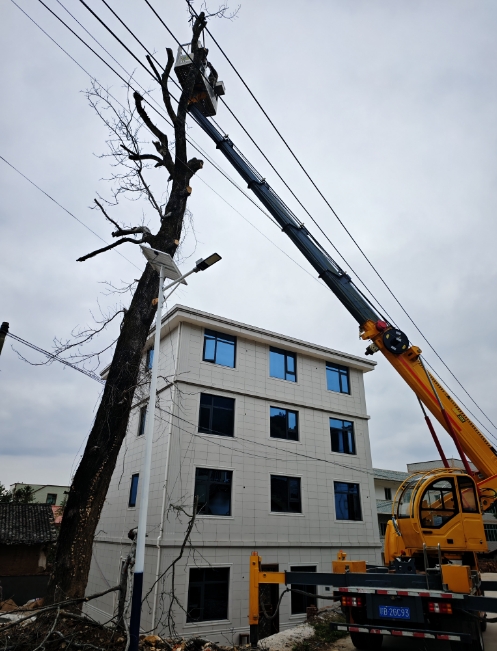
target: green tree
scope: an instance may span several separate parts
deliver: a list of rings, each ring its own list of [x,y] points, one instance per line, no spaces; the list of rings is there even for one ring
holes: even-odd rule
[[[34,490],[29,484],[18,489],[13,492],[11,501],[19,503],[31,503],[35,501],[34,494]]]
[[[0,503],[7,503],[12,501],[12,495],[10,491],[6,489],[4,485],[0,482]]]

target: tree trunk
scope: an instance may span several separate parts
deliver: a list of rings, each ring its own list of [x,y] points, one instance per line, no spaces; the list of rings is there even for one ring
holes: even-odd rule
[[[135,389],[139,375],[143,350],[157,309],[152,302],[159,294],[159,274],[147,264],[137,286],[129,308],[125,314],[101,401],[84,453],[71,485],[60,529],[53,572],[50,578],[45,603],[53,603],[63,599],[84,597],[90,568],[94,535],[122,443],[125,437]],[[190,193],[189,183],[191,178],[202,166],[203,162],[196,159],[187,160],[185,125],[188,103],[203,53],[197,47],[198,39],[207,22],[202,12],[194,22],[192,45],[194,64],[183,90],[174,122],[175,140],[175,158],[171,192],[158,233],[145,236],[151,246],[174,256],[180,239],[187,200]],[[141,103],[142,98],[135,93],[137,111],[149,129],[167,144],[167,137],[152,124]],[[168,51],[169,61],[161,83],[165,101],[168,97],[167,79],[173,63],[172,52]],[[173,160],[167,162],[169,169]]]

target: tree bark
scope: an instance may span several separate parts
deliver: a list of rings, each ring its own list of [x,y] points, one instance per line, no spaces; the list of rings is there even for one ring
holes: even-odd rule
[[[103,394],[84,453],[71,485],[58,539],[54,569],[49,582],[45,603],[49,604],[65,599],[84,597],[90,568],[94,535],[122,443],[125,437],[135,388],[138,380],[143,351],[156,311],[153,301],[159,294],[159,275],[147,264],[134,293],[129,309],[125,313]],[[194,22],[192,45],[194,64],[181,95],[177,113],[174,117],[175,145],[174,171],[170,195],[158,233],[143,236],[151,246],[174,256],[180,239],[187,200],[190,193],[189,183],[193,174],[202,167],[202,161],[187,159],[185,124],[188,102],[193,89],[197,69],[203,55],[197,45],[199,37],[206,24],[205,17],[202,12]],[[167,137],[152,124],[142,105],[142,98],[135,92],[135,100],[138,113],[150,130],[167,146]],[[168,97],[167,78],[171,67],[171,56],[161,83],[164,97]]]

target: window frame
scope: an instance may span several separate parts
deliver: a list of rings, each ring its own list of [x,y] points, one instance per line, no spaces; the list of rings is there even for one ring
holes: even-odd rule
[[[204,328],[202,355],[202,361],[210,364],[214,364],[226,368],[236,368],[237,346],[237,336],[206,328]],[[233,364],[232,366],[220,363],[221,362],[216,361],[218,338],[224,337],[233,340]],[[215,342],[214,351],[214,359],[210,360],[205,358],[206,350],[206,337],[214,338]]]
[[[361,494],[361,490],[360,483],[358,482],[334,481],[334,493],[335,515],[335,520],[342,522],[364,522]],[[359,508],[360,514],[359,512],[360,517],[350,518],[339,518],[339,510],[337,507],[337,495],[341,494],[343,495],[345,493],[337,493],[337,485],[339,484],[357,487],[357,500]],[[346,496],[350,495],[354,496],[354,493],[348,491]]]
[[[230,511],[229,515],[213,514],[202,513],[200,509],[195,517],[200,518],[210,518],[208,519],[219,518],[225,520],[234,518],[233,514],[234,510],[234,468],[214,468],[211,466],[195,466],[195,471],[193,479],[193,495],[196,496],[197,474],[197,470],[210,470],[208,471],[216,470],[224,472],[231,472],[230,497]]]
[[[51,493],[47,493],[46,504],[49,505],[53,506],[57,505],[57,494]],[[53,501],[49,501],[49,498],[53,498]]]
[[[384,487],[385,499],[385,500],[390,501],[392,501],[392,488],[390,487]]]
[[[288,409],[285,407],[278,407],[270,404],[269,427],[269,438],[273,439],[290,441],[295,442],[300,442],[300,429],[299,414],[298,410]],[[285,430],[286,436],[274,436],[272,433],[272,418],[274,418],[271,413],[272,409],[286,412],[285,413]],[[297,438],[290,438],[288,434],[289,434],[289,425],[288,420],[289,414],[294,414],[296,418],[296,432]]]
[[[298,379],[297,374],[297,354],[290,351],[273,346],[269,346],[269,377],[274,379],[278,379],[291,382],[297,384]],[[271,374],[271,353],[279,354],[284,356],[284,373],[285,377],[281,377],[277,376]],[[294,361],[294,369],[295,369],[293,373],[288,371],[288,367],[287,360],[288,357],[292,357]],[[295,379],[289,378],[287,376],[288,374],[293,375]]]
[[[236,399],[228,396],[203,392],[200,393],[199,404],[198,432],[205,435],[220,436],[230,438],[234,438],[235,434],[235,423],[236,403]],[[219,432],[213,431],[212,427],[214,418],[214,404],[210,405],[202,405],[202,396],[207,396],[213,398],[220,398],[232,401],[233,406],[232,413],[232,422],[231,424],[232,434],[226,434]],[[202,407],[206,408],[210,407],[209,424],[209,429],[202,429],[201,425],[202,411]],[[217,409],[223,409],[222,407],[217,407]],[[229,411],[227,408],[223,410]]]
[[[339,454],[347,454],[353,456],[357,456],[357,449],[355,435],[355,426],[353,421],[349,421],[329,416],[330,439],[331,449],[332,453]],[[344,444],[346,439],[344,435],[345,432],[351,431],[351,439],[353,447],[353,451],[349,452],[338,450],[333,450],[333,438],[332,429],[340,432],[342,440],[342,447],[345,448]],[[331,422],[332,420],[342,422],[342,429],[338,431],[338,428],[334,427],[332,428]],[[350,423],[350,428],[345,428],[345,423]]]
[[[350,368],[333,362],[326,362],[326,374],[327,390],[333,392],[347,395],[351,395],[350,384]],[[338,376],[339,391],[330,388],[328,380],[328,370],[332,371],[336,371]],[[346,378],[347,390],[343,390],[343,376],[347,377]]]
[[[303,499],[302,480],[302,476],[296,475],[290,475],[279,473],[270,473],[269,478],[269,512],[271,515],[298,516],[303,516]],[[299,484],[300,506],[300,511],[274,511],[272,503],[273,501],[272,496],[273,492],[272,487],[272,478],[279,479],[284,479],[288,480],[291,479],[298,480]],[[287,483],[287,503],[289,507],[290,502],[289,493],[291,484]]]
[[[137,502],[139,483],[139,473],[133,473],[131,476],[129,493],[128,502],[128,508],[135,508]],[[134,502],[132,503],[133,490],[134,484],[134,480],[136,477],[136,484],[134,498]]]
[[[193,565],[187,565],[188,575],[188,584],[186,592],[186,601],[185,626],[190,627],[198,626],[199,623],[207,622],[211,624],[218,622],[230,622],[231,604],[231,598],[232,592],[231,587],[233,571],[232,573],[233,566],[232,562],[227,564],[221,564],[201,566]],[[190,593],[191,579],[191,570],[210,570],[213,569],[228,569],[228,589],[226,609],[226,619],[196,619],[194,620],[189,618]]]
[[[419,499],[418,512],[422,530],[423,529],[441,530],[447,524],[457,515],[461,512],[458,499],[458,491],[453,477],[443,477],[443,478],[432,481],[424,490]],[[425,497],[429,491],[441,491],[443,508],[438,508],[422,507]],[[435,517],[437,513],[443,519],[439,524],[427,523],[427,517],[423,517],[423,513],[434,512]],[[445,508],[445,497],[449,494],[449,490],[452,492],[454,508]],[[436,483],[446,482],[450,485],[450,489],[443,487],[436,487]],[[439,514],[442,512],[452,514],[448,516]]]
[[[139,419],[138,424],[137,437],[140,437],[144,435],[146,430],[146,418],[148,409],[148,405],[146,404],[140,407],[139,412]]]

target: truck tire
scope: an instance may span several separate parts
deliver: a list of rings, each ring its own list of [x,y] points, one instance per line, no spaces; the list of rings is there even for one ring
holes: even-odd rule
[[[455,642],[451,642],[451,651],[484,651],[484,643],[480,621],[476,621],[474,625],[473,630],[474,639],[469,643]]]
[[[377,634],[351,632],[350,634],[351,640],[355,648],[361,651],[378,651],[381,649],[383,640],[383,635]]]

